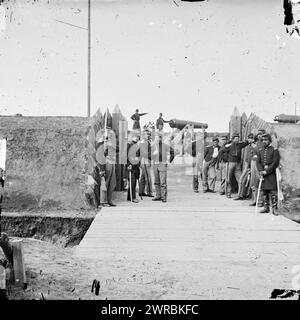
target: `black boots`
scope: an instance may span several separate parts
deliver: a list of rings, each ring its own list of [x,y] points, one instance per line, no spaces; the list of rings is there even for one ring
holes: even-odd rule
[[[269,207],[269,194],[264,194],[263,197],[263,208],[260,212],[259,210],[259,213],[268,213],[270,212]]]
[[[279,215],[278,210],[277,212],[278,206],[278,199],[276,194],[272,194],[271,197],[271,213],[274,215]]]
[[[260,211],[260,213],[267,213],[271,212],[274,215],[279,215],[278,211],[278,199],[277,194],[271,193],[269,198],[269,194],[264,194],[263,197],[263,203],[264,207],[263,210]],[[271,207],[269,204],[269,200],[271,200]]]

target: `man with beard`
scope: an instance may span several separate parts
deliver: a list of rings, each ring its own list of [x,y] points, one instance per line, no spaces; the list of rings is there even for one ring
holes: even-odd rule
[[[278,197],[277,196],[278,189],[277,188],[276,169],[279,165],[280,159],[279,151],[272,146],[271,145],[272,140],[270,134],[262,135],[263,148],[258,149],[257,166],[260,176],[264,179],[262,180],[263,202],[264,208],[259,213],[266,213],[270,212],[270,199],[271,201],[271,211],[274,215],[278,215],[277,208]]]

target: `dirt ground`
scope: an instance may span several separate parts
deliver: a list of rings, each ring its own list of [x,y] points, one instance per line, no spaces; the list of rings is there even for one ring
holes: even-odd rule
[[[268,266],[250,257],[248,262],[232,261],[230,264],[216,261],[212,262],[183,262],[171,261],[167,262],[151,261],[135,261],[121,260],[117,262],[105,261],[98,263],[83,261],[74,256],[75,248],[61,248],[49,243],[37,240],[24,239],[24,253],[27,270],[28,286],[26,290],[11,291],[9,299],[76,299],[201,299],[268,299],[274,288],[290,288],[290,272],[289,264],[284,261],[275,268],[271,262]],[[91,292],[92,283],[95,276],[100,282],[100,292],[98,296]],[[274,278],[279,281],[274,283]],[[248,273],[251,266],[251,274]]]
[[[269,244],[268,248],[262,249],[264,255],[260,256],[250,252],[247,253],[237,250],[229,257],[221,249],[214,259],[202,259],[186,261],[171,259],[148,258],[144,259],[127,259],[126,257],[118,259],[88,260],[84,258],[79,258],[76,254],[76,246],[67,248],[44,241],[25,238],[24,243],[24,256],[28,280],[28,286],[27,290],[11,291],[10,299],[147,299],[268,299],[273,289],[291,288],[292,274],[291,269],[298,261],[295,252],[292,257],[287,250],[279,250],[279,244]],[[198,201],[209,202],[213,206],[217,201],[223,204],[224,198],[217,194],[205,195],[201,193],[195,194],[191,191],[190,176],[185,176],[182,180],[182,173],[177,169],[170,172],[169,181],[170,202],[174,202],[180,206],[184,206],[184,196],[190,205],[197,206]],[[100,281],[100,290],[98,296],[91,292],[92,283],[94,279]],[[213,226],[213,214],[200,221]],[[225,199],[225,204],[236,206],[236,202],[231,199]],[[231,221],[232,225],[229,229],[238,228],[237,222]],[[220,232],[215,226],[211,232],[216,233]],[[128,203],[124,203],[124,210],[130,206]],[[241,241],[245,240],[241,229]],[[143,205],[151,199],[145,199]],[[200,232],[204,225],[198,227]],[[119,207],[123,204],[118,200]],[[125,198],[125,192],[121,196]]]

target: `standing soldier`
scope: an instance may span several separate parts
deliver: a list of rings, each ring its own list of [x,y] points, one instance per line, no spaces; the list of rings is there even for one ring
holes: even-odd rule
[[[141,197],[144,196],[153,197],[152,184],[151,174],[150,170],[151,166],[151,145],[150,140],[151,134],[148,130],[144,130],[142,137],[142,140],[139,145],[140,149],[141,165],[141,175],[140,179],[139,192]],[[145,190],[146,188],[146,192],[145,194]]]
[[[217,162],[219,150],[220,148],[219,143],[219,139],[215,137],[214,139],[213,137],[213,145],[211,146],[206,146],[204,153],[203,172],[202,171],[203,185],[203,191],[204,193],[208,192],[212,192],[214,193],[216,178],[216,173],[215,166]]]
[[[201,173],[200,153],[201,146],[199,136],[198,136],[194,134],[194,138],[191,142],[186,144],[185,151],[192,155],[193,160],[192,164],[193,174],[193,180],[192,184],[194,192],[197,193],[199,192],[199,176]]]
[[[247,137],[247,140],[249,144],[245,149],[244,158],[243,170],[239,181],[238,184],[239,185],[238,194],[237,198],[232,199],[234,200],[242,200],[249,195],[250,177],[250,165],[251,161],[250,150],[253,150],[253,145],[255,140],[254,138],[254,134],[250,133]]]
[[[259,180],[260,176],[257,167],[257,160],[258,148],[257,144],[258,138],[258,134],[255,138],[255,142],[251,144],[249,151],[250,165],[250,189],[251,187],[253,201],[248,205],[251,206],[256,206],[256,204],[258,193]],[[260,207],[264,206],[262,204],[262,196],[259,196],[258,202],[258,206]]]
[[[164,126],[164,123],[168,123],[171,121],[167,121],[162,118],[162,112],[161,114],[160,112],[159,117],[156,121],[156,126],[157,130],[162,131]]]
[[[257,166],[262,180],[263,200],[264,208],[259,213],[268,213],[270,210],[270,199],[271,201],[271,211],[274,215],[278,215],[277,208],[278,197],[277,196],[278,189],[277,188],[276,169],[279,165],[280,159],[279,151],[272,146],[271,145],[272,140],[270,134],[265,134],[262,136],[262,140],[264,147],[259,149],[258,151]]]
[[[218,157],[216,165],[216,169],[219,170],[220,170],[220,191],[219,189],[220,195],[225,195],[226,190],[227,176],[228,156],[228,151],[225,147],[225,146],[228,142],[228,138],[227,136],[223,136],[222,139],[222,146],[219,151]]]
[[[128,144],[127,162],[128,184],[127,200],[132,202],[136,203],[140,202],[136,198],[136,186],[138,179],[139,181],[140,170],[139,165],[140,167],[140,152],[138,143],[138,137],[139,136],[135,135],[132,138],[132,142]]]
[[[131,117],[132,120],[134,121],[133,126],[133,130],[134,130],[136,134],[140,134],[141,127],[140,124],[140,117],[145,115],[148,113],[139,113],[139,109],[136,109],[136,111]]]
[[[231,198],[232,185],[231,184],[233,176],[234,176],[238,184],[239,189],[240,187],[240,180],[242,172],[241,171],[241,152],[242,148],[246,147],[249,143],[248,141],[244,142],[239,142],[239,134],[234,134],[232,137],[232,141],[228,144],[225,146],[228,150],[228,165],[227,186],[227,198]]]
[[[156,195],[153,201],[158,201],[167,202],[167,173],[168,159],[168,155],[170,155],[170,164],[174,158],[174,150],[167,144],[163,143],[162,139],[162,135],[159,131],[155,135],[155,140],[152,146],[151,150],[153,162],[153,167],[155,182],[154,181],[155,187]]]
[[[112,201],[113,191],[115,190],[116,184],[115,163],[116,165],[116,142],[114,138],[114,134],[113,131],[109,130],[106,137],[100,138],[96,146],[96,157],[98,164],[98,168],[100,179],[104,176],[107,190],[107,204],[110,206],[116,206]],[[100,199],[101,204],[103,205],[102,199]]]

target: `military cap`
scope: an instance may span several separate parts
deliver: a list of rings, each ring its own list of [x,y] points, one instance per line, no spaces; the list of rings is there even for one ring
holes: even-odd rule
[[[234,133],[232,136],[232,139],[236,137],[239,137],[239,134],[238,133]]]
[[[249,133],[247,137],[250,139],[254,139],[254,134],[253,133]]]
[[[270,140],[268,141],[272,142],[272,139],[270,134],[268,133],[266,133],[262,135],[262,138],[265,139]]]
[[[214,141],[218,141],[219,143],[219,139],[216,137],[215,137],[211,140]]]
[[[266,130],[264,129],[259,129],[258,132],[264,134],[266,133]]]

